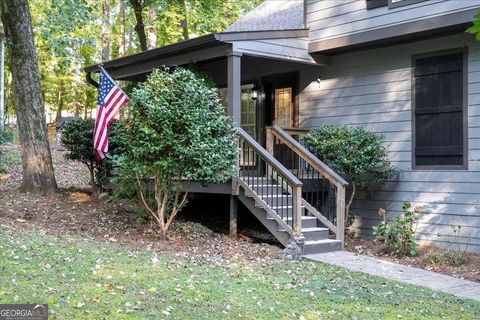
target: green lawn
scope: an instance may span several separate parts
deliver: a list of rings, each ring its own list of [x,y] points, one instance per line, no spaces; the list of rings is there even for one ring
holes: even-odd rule
[[[468,300],[464,300],[418,287],[391,282],[380,278],[352,272],[336,267],[310,262],[261,261],[232,264],[227,268],[216,267],[206,262],[190,262],[183,258],[156,256],[154,252],[146,250],[130,250],[117,244],[83,240],[78,238],[55,237],[32,231],[24,231],[13,234],[4,230],[0,232],[2,240],[0,246],[0,303],[48,303],[54,319],[239,319],[372,319],[480,319],[480,303]]]

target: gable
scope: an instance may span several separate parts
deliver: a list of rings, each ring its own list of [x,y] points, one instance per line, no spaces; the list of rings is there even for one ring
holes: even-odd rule
[[[224,32],[264,31],[277,30],[283,30],[304,29],[304,0],[267,0],[263,2],[253,10],[240,18],[234,23],[224,30]]]

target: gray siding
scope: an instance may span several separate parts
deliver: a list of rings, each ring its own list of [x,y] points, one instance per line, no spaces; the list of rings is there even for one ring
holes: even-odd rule
[[[301,72],[301,81],[304,88],[300,95],[300,123],[302,127],[311,128],[329,124],[361,125],[372,131],[385,134],[392,163],[403,170],[398,179],[373,192],[370,196],[364,193],[359,194],[352,209],[357,216],[355,226],[363,233],[371,233],[371,227],[379,222],[378,209],[383,208],[394,214],[400,213],[402,202],[407,201],[424,207],[426,211],[418,227],[419,238],[426,242],[434,242],[438,245],[450,245],[451,241],[469,245],[469,250],[480,251],[480,44],[469,35],[462,34],[447,37],[354,53],[340,55],[332,57],[332,65],[319,71]],[[411,75],[411,55],[461,47],[468,47],[468,123],[469,167],[468,171],[412,170]],[[451,225],[463,225],[459,239],[452,237]],[[323,77],[319,85],[315,80],[319,76]]]
[[[454,13],[479,7],[479,2],[476,0],[430,0],[389,10],[387,7],[376,8],[371,10],[366,10],[366,0],[307,0],[307,25],[310,29],[310,41],[316,41],[330,39],[341,36],[350,35],[360,32],[373,30],[412,21],[439,16],[449,13]]]
[[[299,63],[315,64],[315,62],[308,53],[308,38],[294,38],[272,39],[253,40],[245,41],[238,41],[232,42],[235,50],[249,55],[283,60],[301,62]]]

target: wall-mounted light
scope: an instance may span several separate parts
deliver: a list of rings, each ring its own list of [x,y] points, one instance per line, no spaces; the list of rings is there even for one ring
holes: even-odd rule
[[[250,93],[251,95],[251,99],[253,100],[257,100],[258,96],[258,90],[256,86],[253,86],[251,89]]]

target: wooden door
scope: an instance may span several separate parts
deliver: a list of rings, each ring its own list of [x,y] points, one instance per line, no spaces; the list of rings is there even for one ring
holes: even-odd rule
[[[265,96],[266,94],[265,107],[266,116],[265,126],[278,126],[282,128],[292,128],[298,126],[297,119],[297,102],[296,104],[298,90],[297,79],[298,79],[297,75],[290,75],[286,76],[277,76],[273,79],[264,80]],[[295,159],[288,155],[288,148],[284,145],[280,144],[275,146],[274,156],[278,160],[287,168],[292,169],[296,168]]]

